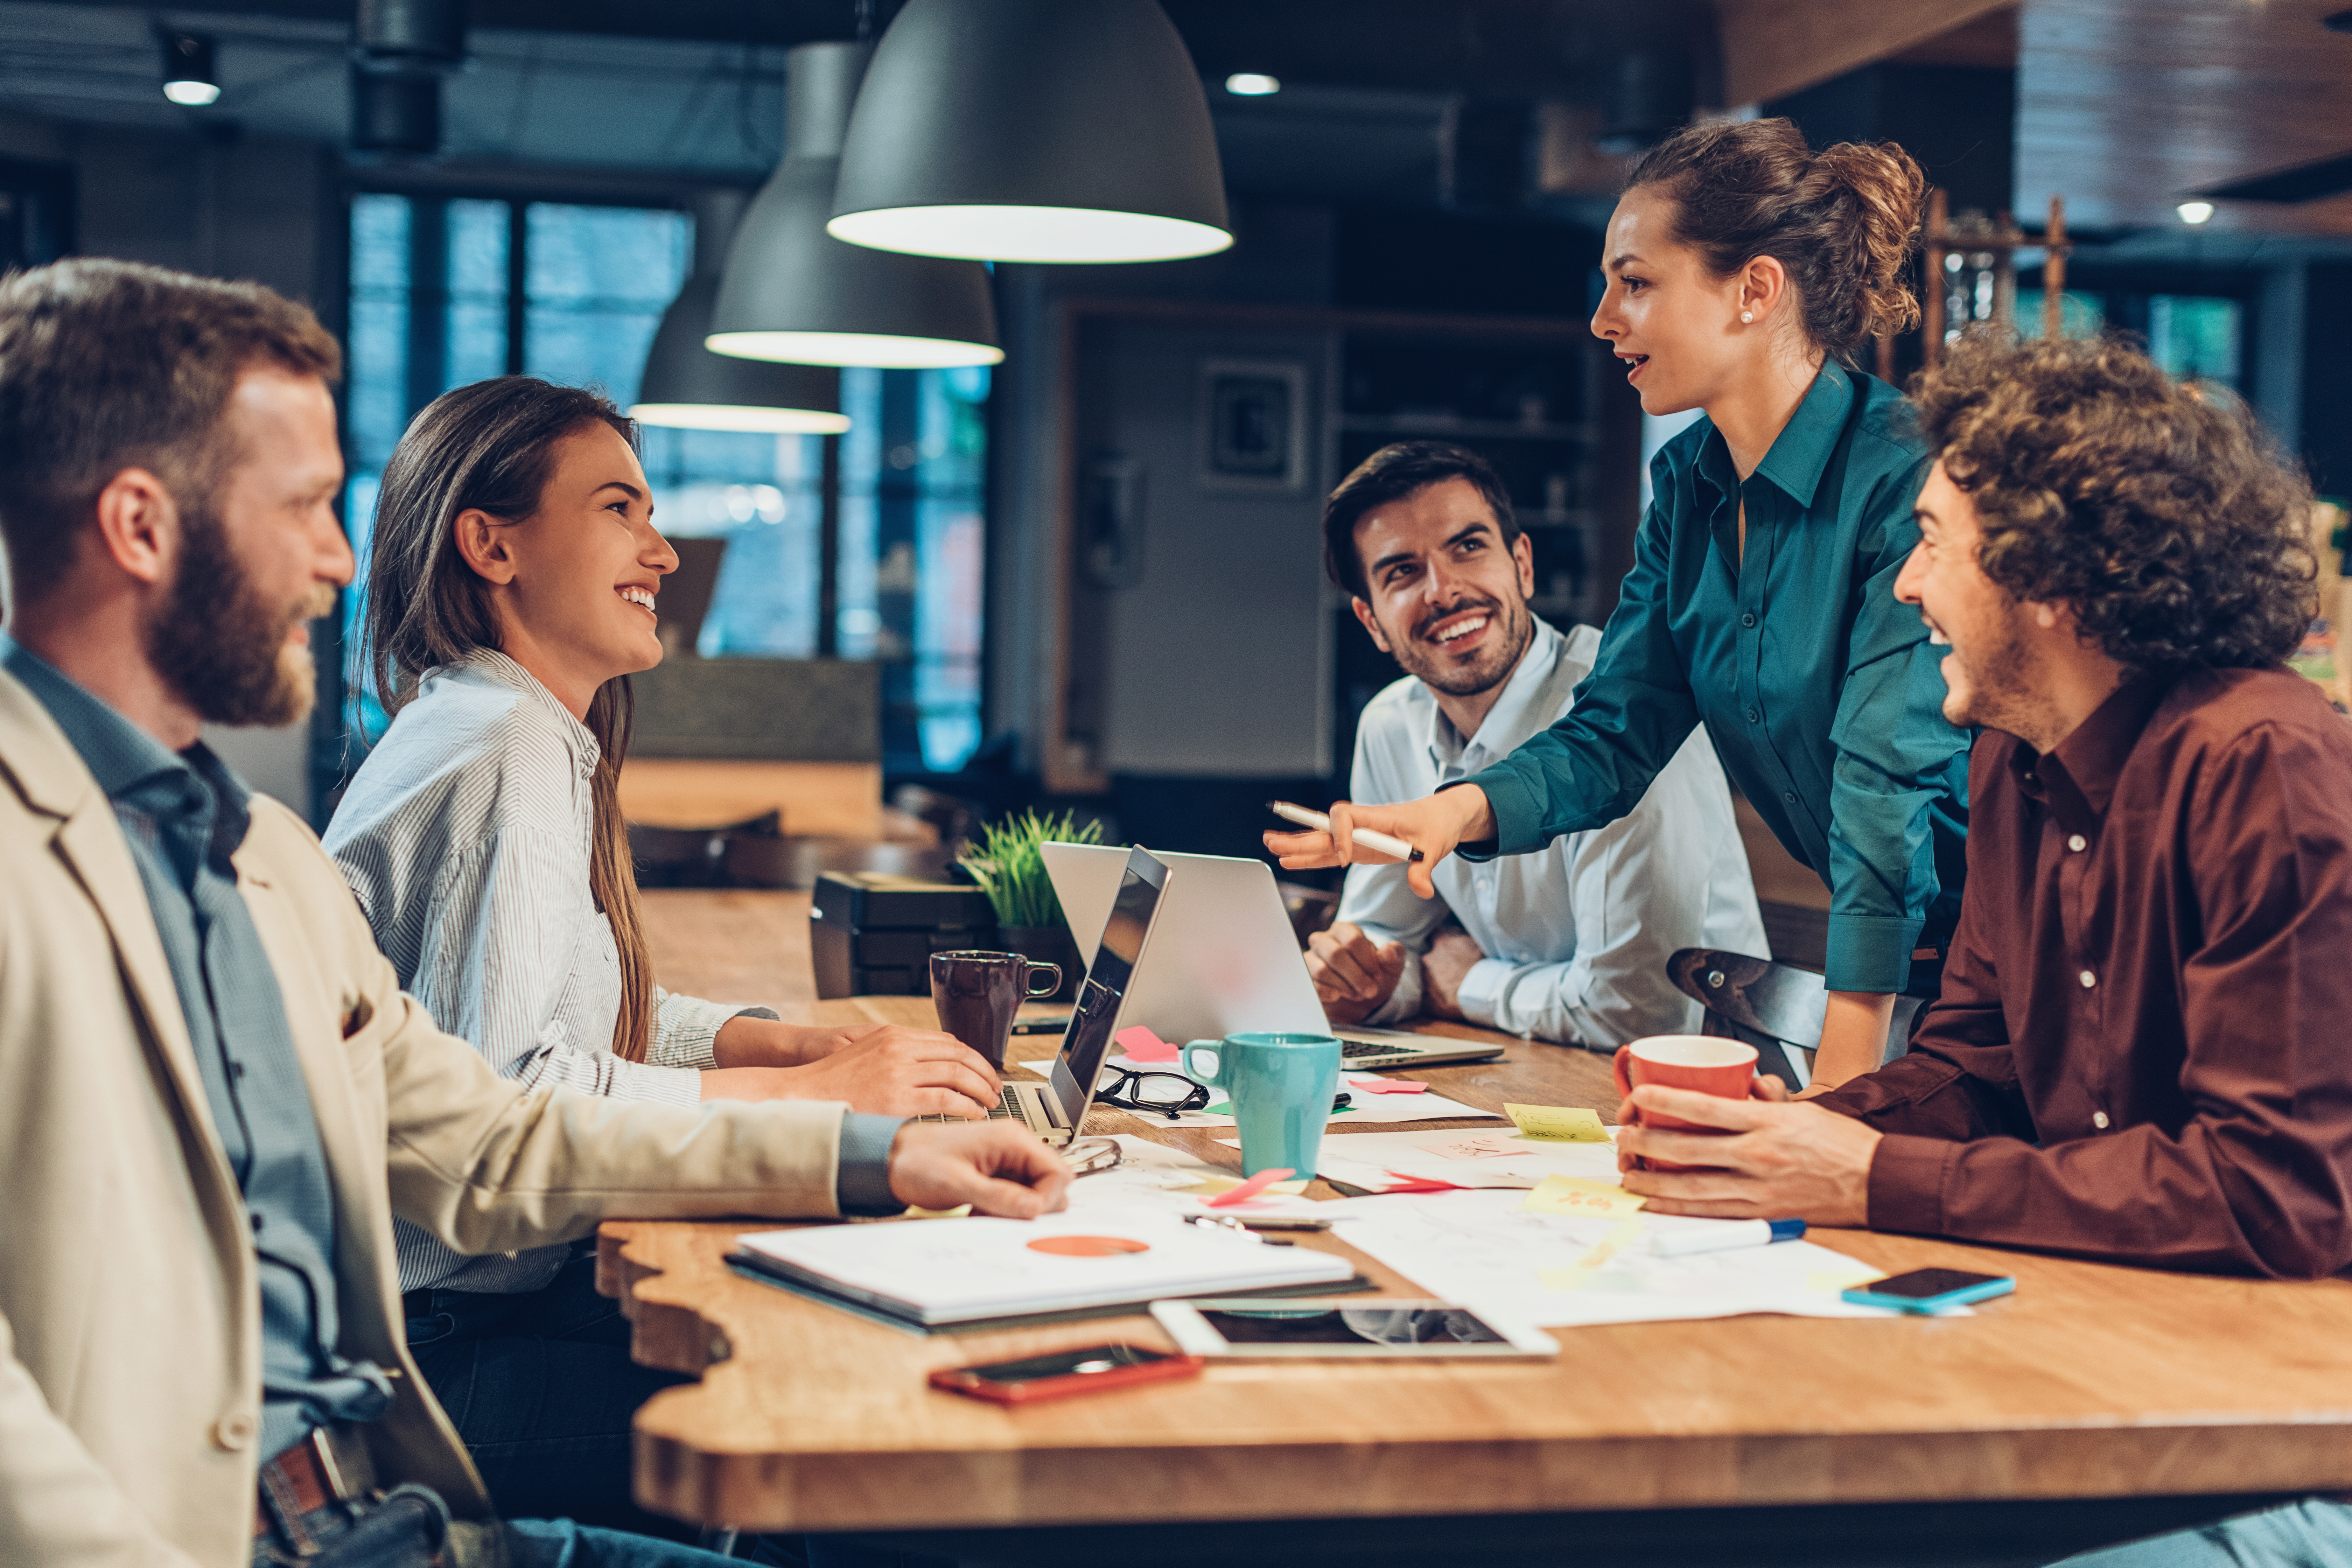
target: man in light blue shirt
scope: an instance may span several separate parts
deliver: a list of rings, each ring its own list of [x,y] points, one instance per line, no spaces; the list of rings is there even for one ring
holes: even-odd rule
[[[1760,954],[1769,952],[1723,770],[1704,733],[1695,731],[1633,812],[1602,829],[1564,835],[1540,852],[1473,864],[1450,857],[1433,872],[1440,898],[1420,899],[1398,863],[1352,867],[1334,928],[1312,940],[1307,964],[1334,1023],[1383,1023],[1425,1014],[1550,1040],[1609,1048],[1643,1036],[1696,1030],[1701,1010],[1668,980],[1665,962],[1677,948],[1709,947]],[[1477,454],[1442,443],[1407,442],[1382,448],[1346,479],[1326,505],[1327,565],[1369,633],[1411,673],[1373,698],[1360,720],[1349,798],[1363,805],[1416,800],[1488,766],[1562,718],[1595,659],[1601,634],[1588,626],[1561,634],[1532,615],[1533,555],[1499,478]]]

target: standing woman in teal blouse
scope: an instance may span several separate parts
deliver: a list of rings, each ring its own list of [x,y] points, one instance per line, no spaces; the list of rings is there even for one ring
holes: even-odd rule
[[[1969,734],[1944,720],[1939,658],[1916,612],[1896,602],[1892,584],[1917,536],[1912,510],[1931,457],[1910,432],[1898,393],[1845,363],[1879,330],[1906,328],[1918,314],[1903,267],[1918,233],[1924,176],[1899,147],[1842,143],[1815,154],[1788,119],[1687,128],[1646,154],[1633,170],[1604,240],[1607,289],[1593,318],[1651,415],[1706,411],[1653,459],[1654,498],[1593,669],[1566,718],[1494,766],[1440,794],[1395,808],[1334,806],[1334,833],[1266,835],[1288,868],[1382,859],[1347,837],[1360,825],[1408,838],[1425,857],[1408,875],[1425,897],[1429,868],[1449,852],[1472,859],[1538,849],[1560,834],[1600,827],[1631,810],[1695,725],[1705,724],[1727,770],[1785,847],[1829,884],[1828,1006],[1813,1081],[1829,1086],[1879,1065],[1896,994],[1933,994],[1963,872]],[[1433,586],[1423,656],[1471,664],[1492,631],[1465,626],[1451,587]]]

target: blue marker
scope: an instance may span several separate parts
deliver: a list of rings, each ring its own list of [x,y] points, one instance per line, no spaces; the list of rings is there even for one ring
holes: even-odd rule
[[[1803,1237],[1807,1227],[1804,1221],[1790,1220],[1721,1222],[1705,1229],[1660,1234],[1652,1237],[1650,1250],[1654,1257],[1677,1257],[1755,1247]]]

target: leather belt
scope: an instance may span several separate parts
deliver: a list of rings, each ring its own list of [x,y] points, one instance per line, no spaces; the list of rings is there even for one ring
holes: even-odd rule
[[[273,1517],[295,1521],[335,1502],[347,1501],[366,1494],[373,1472],[365,1449],[350,1428],[314,1428],[307,1437],[265,1464],[260,1470],[256,1502],[254,1535],[257,1538],[270,1533]]]

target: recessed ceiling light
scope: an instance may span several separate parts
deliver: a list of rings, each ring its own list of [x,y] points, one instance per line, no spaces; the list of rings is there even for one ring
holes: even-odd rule
[[[2206,223],[2214,216],[2215,208],[2212,203],[2200,200],[2180,203],[2176,210],[2182,222],[2191,225],[2200,225]]]
[[[222,94],[215,75],[213,39],[194,35],[166,34],[161,39],[163,53],[163,93],[173,103],[192,107],[205,107],[215,102]]]
[[[1228,93],[1238,96],[1268,96],[1279,92],[1282,85],[1279,79],[1272,75],[1240,71],[1225,78],[1224,88]]]

